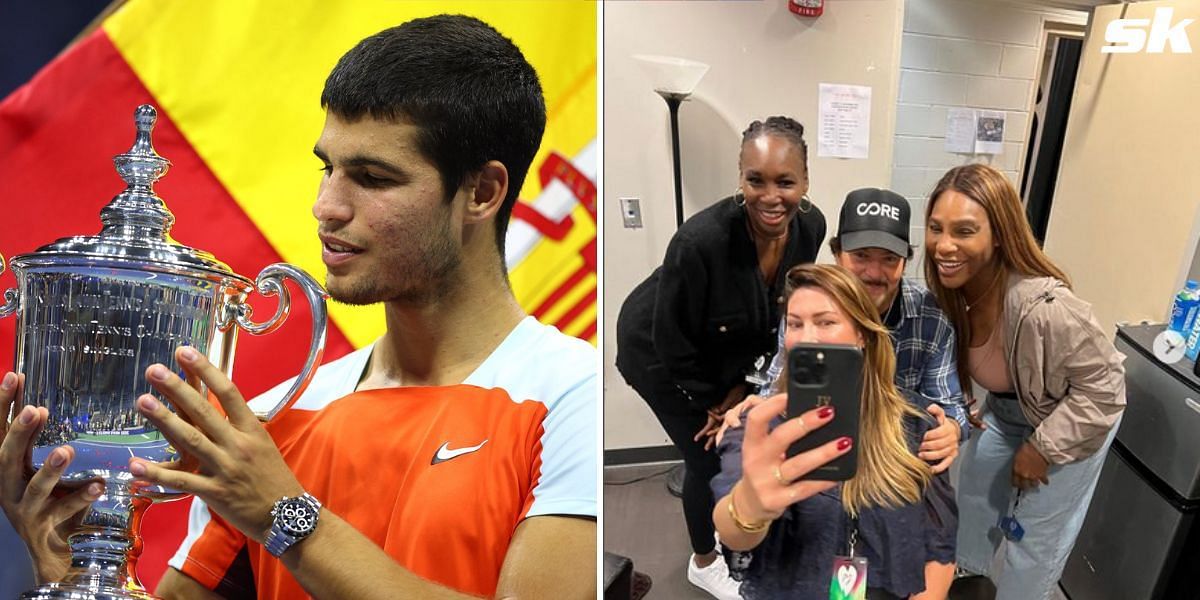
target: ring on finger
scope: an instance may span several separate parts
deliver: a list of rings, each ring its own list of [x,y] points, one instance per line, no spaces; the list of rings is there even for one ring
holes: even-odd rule
[[[782,474],[780,465],[775,465],[773,469],[773,474],[775,478],[781,486],[786,486],[790,483],[785,480]]]

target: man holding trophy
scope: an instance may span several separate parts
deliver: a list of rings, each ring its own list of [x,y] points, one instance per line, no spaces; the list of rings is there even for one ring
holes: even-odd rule
[[[247,403],[220,368],[193,347],[180,347],[173,354],[186,379],[161,363],[146,368],[145,379],[176,412],[148,393],[137,398],[136,412],[188,459],[179,464],[131,458],[127,470],[137,484],[196,494],[186,538],[157,590],[163,598],[237,597],[292,598],[306,595],[321,598],[595,597],[596,539],[596,349],[527,317],[511,293],[504,262],[504,231],[545,126],[545,106],[537,75],[513,43],[474,17],[441,16],[411,21],[365,39],[343,56],[326,81],[321,99],[327,121],[313,151],[325,166],[313,213],[318,221],[330,297],[349,304],[385,303],[387,330],[375,343],[318,369],[306,391],[264,428],[256,414],[279,404],[291,381]],[[110,490],[93,481],[57,497],[51,493],[76,454],[70,445],[54,448],[30,478],[24,467],[39,432],[54,426],[45,407],[26,406],[15,412],[0,446],[0,505],[30,549],[39,582],[58,581],[69,569],[64,527]],[[10,372],[0,379],[0,414],[6,415],[29,381]]]

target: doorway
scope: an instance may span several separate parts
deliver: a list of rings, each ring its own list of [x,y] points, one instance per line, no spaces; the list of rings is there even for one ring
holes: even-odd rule
[[[1021,196],[1026,208],[1027,217],[1039,245],[1043,247],[1060,164],[1064,137],[1083,45],[1083,28],[1074,25],[1047,23],[1043,57],[1031,119],[1029,138],[1026,145],[1026,155],[1022,171]]]

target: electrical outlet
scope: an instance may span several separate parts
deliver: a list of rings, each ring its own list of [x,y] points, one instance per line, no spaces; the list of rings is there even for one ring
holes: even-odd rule
[[[643,228],[642,217],[640,207],[640,199],[633,197],[623,197],[619,199],[624,228]]]

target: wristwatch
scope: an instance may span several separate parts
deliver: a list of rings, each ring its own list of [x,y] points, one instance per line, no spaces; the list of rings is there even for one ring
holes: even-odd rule
[[[321,503],[309,493],[296,497],[284,497],[275,503],[271,511],[273,522],[264,542],[265,549],[273,556],[277,558],[294,545],[309,536],[317,528]]]

